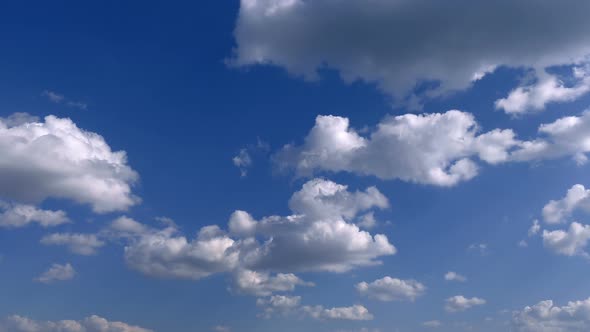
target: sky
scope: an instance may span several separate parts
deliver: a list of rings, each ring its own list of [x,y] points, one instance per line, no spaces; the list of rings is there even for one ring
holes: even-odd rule
[[[111,1],[92,2],[59,1],[7,2],[0,5],[0,332],[413,332],[442,331],[577,332],[590,330],[590,178],[588,158],[590,141],[590,3],[571,0],[501,0],[493,2],[408,0],[236,0],[199,2]]]

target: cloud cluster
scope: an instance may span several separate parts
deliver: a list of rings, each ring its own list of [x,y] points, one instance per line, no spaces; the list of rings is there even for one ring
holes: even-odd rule
[[[14,315],[8,317],[0,323],[0,332],[152,332],[152,330],[126,324],[126,323],[114,321],[108,321],[107,319],[94,315],[79,321],[73,320],[49,321],[36,321],[22,316]]]
[[[403,280],[386,276],[386,277],[376,280],[370,283],[365,282],[361,282],[356,285],[356,288],[360,295],[375,299],[382,301],[415,301],[416,298],[421,296],[426,292],[426,287],[421,283],[414,280]]]
[[[484,305],[486,302],[485,300],[477,297],[467,298],[461,295],[457,295],[446,299],[445,304],[445,310],[452,313],[464,311],[476,306]]]
[[[306,137],[302,145],[286,145],[273,158],[280,169],[293,169],[301,176],[308,176],[318,171],[347,172],[363,175],[372,175],[382,179],[398,179],[411,182],[441,186],[451,186],[470,179],[478,174],[478,161],[493,164],[544,160],[570,156],[580,164],[586,161],[586,153],[590,151],[590,112],[585,112],[578,116],[565,117],[539,127],[539,137],[529,141],[518,140],[512,129],[496,129],[481,133],[473,114],[452,110],[444,113],[420,114],[409,114],[385,117],[366,137],[350,127],[348,118],[333,116],[317,116],[315,125]]]
[[[410,105],[423,98],[435,97],[466,88],[498,67],[529,68],[541,73],[553,66],[581,64],[590,52],[590,38],[585,32],[590,29],[590,24],[584,14],[590,11],[590,4],[569,0],[562,2],[528,0],[524,1],[499,0],[482,4],[463,0],[440,3],[405,0],[394,1],[382,0],[335,1],[331,0],[242,0],[235,30],[236,49],[229,63],[235,66],[270,65],[282,67],[292,74],[309,79],[318,79],[318,71],[325,68],[335,69],[345,82],[361,81],[374,84],[382,91],[398,99],[406,99]],[[576,87],[573,93],[558,85],[546,101],[566,99],[580,93]],[[522,94],[543,95],[543,91],[537,92],[523,89]],[[421,86],[423,91],[417,98],[411,91]]]
[[[590,298],[582,301],[570,301],[567,305],[560,307],[555,305],[553,301],[549,300],[542,301],[532,306],[526,306],[523,310],[515,312],[513,315],[512,324],[516,331],[525,332],[581,332],[590,330]]]
[[[101,135],[80,129],[70,119],[47,116],[44,122],[32,121],[35,117],[27,117],[22,115],[0,119],[0,197],[18,202],[31,203],[40,202],[47,198],[63,198],[90,205],[95,212],[101,213],[121,210],[125,210],[140,200],[132,194],[131,186],[138,178],[137,173],[128,166],[125,152],[121,151],[113,152]]]
[[[374,235],[362,230],[351,221],[356,219],[357,214],[370,209],[388,207],[388,201],[376,188],[371,187],[363,191],[349,192],[345,186],[321,179],[313,179],[303,185],[302,189],[293,195],[289,204],[294,214],[287,216],[271,216],[256,220],[245,211],[235,211],[229,219],[229,233],[216,226],[207,226],[202,228],[195,239],[186,239],[173,225],[159,230],[125,217],[115,220],[109,228],[110,235],[126,240],[125,257],[130,267],[145,274],[154,276],[193,279],[199,279],[215,273],[236,272],[236,290],[248,293],[270,293],[274,290],[288,290],[303,282],[290,273],[300,271],[319,271],[344,272],[356,267],[379,264],[378,257],[395,254],[396,250],[383,233]],[[279,273],[271,277],[270,272]]]

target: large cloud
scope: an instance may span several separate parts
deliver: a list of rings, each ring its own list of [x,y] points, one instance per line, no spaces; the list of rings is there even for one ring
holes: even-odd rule
[[[403,0],[394,1],[384,0],[242,0],[235,30],[236,48],[231,63],[237,66],[269,64],[285,68],[291,73],[315,80],[319,68],[335,68],[346,82],[359,80],[377,84],[378,88],[388,94],[402,98],[421,82],[436,82],[424,91],[424,96],[437,96],[453,90],[465,89],[482,76],[500,66],[532,68],[541,74],[547,67],[580,63],[590,51],[590,36],[586,33],[590,28],[586,13],[590,12],[590,4],[583,1],[568,0],[558,2],[547,0],[538,1],[532,0],[519,1],[503,0],[482,3],[464,0],[442,2]]]
[[[451,110],[444,113],[420,114],[408,114],[397,116],[389,116],[379,122],[375,130],[364,136],[349,126],[349,118],[334,116],[317,116],[315,125],[305,138],[302,145],[285,145],[273,158],[280,169],[294,169],[301,176],[308,176],[318,171],[338,172],[343,171],[364,175],[372,175],[382,179],[393,179],[440,186],[451,186],[470,179],[478,174],[478,164],[482,162],[490,164],[531,161],[571,157],[579,164],[586,162],[586,153],[590,151],[590,112],[585,112],[578,116],[565,117],[539,127],[539,137],[529,141],[519,140],[511,129],[496,129],[482,133],[472,113]]]
[[[126,209],[138,202],[138,198],[132,194],[131,186],[138,176],[136,172],[128,166],[125,152],[121,151],[113,152],[101,135],[80,129],[70,119],[47,116],[44,122],[35,121],[34,117],[19,114],[5,119],[0,117],[0,197],[21,202],[40,202],[49,197],[70,199],[80,203],[90,204],[93,210],[100,213]]]
[[[112,235],[126,239],[125,256],[129,266],[143,273],[154,276],[198,279],[215,273],[228,272],[236,273],[237,289],[249,293],[269,294],[275,291],[285,291],[304,283],[289,273],[299,271],[320,271],[343,272],[356,267],[379,264],[378,257],[395,254],[396,250],[384,234],[371,235],[353,223],[357,213],[373,208],[385,208],[389,201],[373,186],[363,191],[349,192],[346,187],[326,180],[315,179],[304,184],[301,190],[293,195],[290,205],[295,214],[286,217],[276,216],[265,217],[258,221],[244,211],[236,211],[230,218],[229,233],[216,226],[203,227],[195,239],[189,240],[173,227],[158,229],[146,226],[128,218],[120,218],[109,227]],[[268,275],[271,271],[279,274],[274,276]]]
[[[527,306],[521,311],[515,312],[513,316],[513,326],[517,331],[524,332],[581,332],[590,330],[590,298],[582,301],[570,301],[567,305],[560,307],[556,305],[550,300],[542,301],[532,306]]]
[[[73,320],[49,321],[36,321],[22,316],[14,315],[8,317],[2,322],[0,322],[0,331],[3,332],[151,332],[151,330],[126,324],[122,322],[110,321],[104,318],[94,315],[79,321]]]

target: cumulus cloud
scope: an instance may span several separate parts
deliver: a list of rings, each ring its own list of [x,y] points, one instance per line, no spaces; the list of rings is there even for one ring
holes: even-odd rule
[[[49,284],[58,281],[65,281],[74,278],[76,272],[70,263],[64,264],[53,264],[48,270],[43,273],[38,278],[34,279],[39,282]]]
[[[271,216],[256,220],[245,211],[235,211],[229,219],[229,233],[216,226],[203,227],[196,238],[191,240],[180,234],[175,227],[156,229],[125,217],[115,220],[110,227],[111,235],[126,240],[125,257],[129,266],[148,275],[192,279],[199,279],[215,273],[234,272],[240,269],[255,271],[250,276],[262,277],[267,272],[284,273],[281,278],[295,280],[289,273],[300,271],[319,271],[344,272],[357,267],[380,264],[379,257],[396,254],[396,249],[383,234],[372,235],[348,220],[354,220],[357,213],[388,206],[388,201],[374,186],[362,191],[349,192],[345,186],[321,179],[313,179],[304,184],[301,190],[293,194],[289,204],[294,214],[287,216]],[[278,275],[271,277],[267,275],[273,282],[277,282]]]
[[[590,226],[581,224],[576,222],[570,223],[569,230],[560,230],[550,231],[544,230],[542,234],[544,246],[554,252],[558,254],[569,256],[580,255],[580,256],[589,257],[589,256],[585,249],[590,238]]]
[[[276,292],[282,292],[293,291],[296,286],[313,286],[313,283],[305,282],[295,275],[290,273],[288,274],[280,273],[272,276],[267,272],[259,272],[241,269],[234,274],[234,285],[233,290],[239,293],[260,296],[269,296]]]
[[[426,287],[422,284],[414,280],[402,280],[387,276],[385,277],[374,281],[370,283],[365,282],[361,282],[356,285],[356,288],[360,295],[375,299],[382,301],[401,301],[405,300],[409,301],[413,301],[418,297],[422,296],[426,292]]]
[[[104,245],[105,243],[94,234],[84,234],[62,233],[55,233],[44,236],[40,241],[40,243],[46,245],[54,245],[65,246],[73,253],[81,255],[92,255],[96,254],[98,249]]]
[[[590,311],[590,298],[582,301],[572,301],[561,307],[555,305],[552,300],[548,300],[542,301],[532,306],[527,306],[522,310],[513,313],[512,324],[516,331],[525,332],[581,332],[590,330],[590,317],[588,314]]]
[[[319,171],[338,172],[350,172],[362,175],[372,175],[382,179],[398,179],[411,182],[441,186],[452,186],[475,177],[481,163],[494,164],[513,162],[524,162],[571,157],[579,164],[583,164],[590,149],[590,112],[585,112],[580,115],[561,118],[552,123],[541,124],[537,138],[527,141],[519,140],[511,129],[496,129],[482,133],[472,114],[455,110],[443,113],[421,114],[408,114],[397,116],[388,116],[379,122],[375,130],[364,136],[351,127],[347,118],[335,116],[317,116],[315,124],[301,145],[288,144],[274,155],[274,162],[281,170],[294,169],[299,176],[309,176]]]
[[[541,227],[538,220],[535,219],[532,224],[528,231],[528,236],[531,237],[536,235],[540,232],[541,228]]]
[[[559,200],[552,200],[544,206],[542,212],[544,221],[550,224],[562,223],[566,222],[566,218],[570,216],[573,211],[577,209],[582,209],[590,211],[590,190],[586,190],[584,186],[580,184],[576,184],[567,191],[566,196]]]
[[[486,302],[485,300],[477,297],[467,298],[461,295],[457,295],[459,296],[455,296],[448,298],[445,302],[445,310],[452,313],[464,311],[476,306],[484,305]]]
[[[63,210],[44,210],[37,208],[33,205],[25,204],[11,203],[0,201],[0,227],[9,228],[13,228],[24,227],[33,223],[37,223],[43,227],[51,227],[71,222]]]
[[[557,102],[565,102],[572,101],[590,92],[590,69],[589,65],[578,67],[574,67],[572,77],[575,78],[575,82],[572,86],[568,86],[555,75],[551,75],[545,72],[541,72],[537,81],[533,84],[519,87],[511,91],[507,97],[497,100],[495,104],[496,108],[502,109],[509,114],[521,114],[527,112],[543,110],[548,103]]]
[[[27,122],[17,123],[0,118],[0,196],[6,199],[27,203],[40,202],[49,197],[68,199],[91,205],[95,212],[101,213],[127,209],[140,201],[132,194],[131,186],[138,178],[137,173],[128,166],[125,152],[121,151],[113,152],[102,136],[95,133],[82,130],[70,119],[47,116],[43,122]]]
[[[477,124],[473,116],[469,113],[452,110],[445,113],[424,114],[420,115],[410,114],[385,117],[368,137],[363,137],[350,127],[348,118],[333,116],[317,116],[315,125],[306,138],[302,146],[287,145],[274,157],[277,163],[282,169],[294,168],[299,175],[308,175],[317,170],[338,172],[345,171],[366,175],[374,175],[382,179],[400,179],[406,181],[443,186],[451,186],[474,177],[479,172],[475,158],[493,164],[508,161],[510,150],[518,144],[511,130],[495,130],[479,134]]]
[[[467,278],[464,276],[455,272],[451,271],[449,271],[444,275],[444,279],[447,281],[454,281],[463,282],[467,281]]]
[[[152,330],[126,324],[126,323],[114,321],[108,321],[107,319],[94,315],[88,317],[80,321],[72,320],[50,321],[36,321],[26,317],[16,315],[12,315],[0,322],[0,331],[5,332],[152,332]]]
[[[242,0],[235,30],[236,46],[230,64],[236,66],[269,65],[282,67],[292,74],[309,79],[316,79],[320,70],[327,68],[336,70],[345,82],[361,81],[376,85],[381,91],[396,98],[413,100],[444,95],[450,92],[465,89],[498,67],[533,68],[540,72],[553,66],[580,64],[590,52],[590,37],[584,32],[590,30],[590,24],[584,14],[590,11],[590,4],[574,1],[561,2],[528,0],[520,1],[501,0],[481,4],[462,0],[440,3],[405,0],[396,1],[380,0],[339,1],[327,0],[308,1],[300,0]],[[425,90],[417,97],[412,95],[412,90],[418,86]],[[555,22],[559,29],[546,22]]]

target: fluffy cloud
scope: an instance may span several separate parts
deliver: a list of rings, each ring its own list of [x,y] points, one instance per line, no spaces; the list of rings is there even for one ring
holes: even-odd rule
[[[517,161],[523,161],[552,159],[571,156],[578,164],[584,164],[587,160],[586,153],[590,152],[590,111],[585,111],[579,116],[569,116],[561,118],[551,123],[540,125],[538,130],[539,138],[531,141],[521,142],[521,148],[513,153],[513,159]]]
[[[70,222],[65,212],[60,210],[55,211],[39,209],[32,205],[25,204],[9,203],[0,201],[0,227],[12,228],[23,227],[33,223],[36,223],[44,227],[51,227]]]
[[[49,284],[58,281],[65,281],[74,278],[76,273],[74,269],[71,264],[67,263],[68,264],[54,264],[46,271],[42,275],[35,279],[35,280],[39,282]]]
[[[542,234],[544,246],[558,254],[569,256],[579,255],[587,257],[589,256],[585,249],[590,238],[590,225],[583,225],[576,222],[572,222],[566,231],[562,230],[550,231],[544,230]]]
[[[467,298],[461,295],[457,295],[459,296],[455,296],[448,298],[445,302],[445,310],[449,312],[459,312],[467,310],[475,306],[483,305],[487,302],[485,300],[477,297]]]
[[[479,127],[472,114],[455,110],[443,113],[423,114],[409,114],[385,117],[366,138],[350,127],[348,118],[333,116],[317,116],[315,125],[306,137],[302,145],[286,145],[273,158],[280,169],[294,169],[299,176],[308,176],[318,171],[351,172],[362,175],[372,175],[382,179],[393,179],[440,186],[451,186],[470,179],[478,174],[478,161],[492,164],[533,161],[570,157],[580,164],[586,161],[586,153],[590,151],[590,111],[578,116],[565,117],[539,127],[539,137],[529,141],[518,140],[511,129],[496,129],[481,133]]]
[[[383,119],[367,139],[349,127],[349,119],[333,116],[318,116],[315,124],[301,147],[287,145],[274,157],[280,168],[295,168],[300,175],[310,175],[314,170],[347,171],[367,175],[374,175],[382,179],[400,179],[406,181],[443,186],[450,186],[472,178],[478,173],[477,166],[474,157],[493,164],[508,160],[510,149],[518,144],[511,130],[494,130],[478,135],[478,127],[473,116],[468,113],[453,110],[445,113],[425,114],[421,115],[407,114]]]
[[[439,96],[454,90],[463,90],[499,66],[533,68],[540,72],[552,66],[579,64],[590,51],[590,38],[585,32],[590,29],[590,24],[584,14],[590,11],[590,4],[577,1],[556,2],[527,0],[519,1],[502,0],[479,4],[462,0],[440,3],[405,0],[394,1],[380,0],[335,1],[331,0],[242,0],[235,30],[236,49],[230,63],[235,66],[270,65],[283,67],[292,74],[315,80],[323,68],[336,69],[345,82],[361,81],[376,84],[380,90],[399,99],[407,97],[416,86],[426,85],[422,97]],[[555,29],[546,22],[555,22],[559,29]]]
[[[104,318],[94,315],[79,321],[72,320],[50,321],[36,321],[22,316],[15,315],[7,317],[3,322],[0,322],[0,331],[3,332],[153,332],[144,328],[129,325],[123,322],[109,321]]]
[[[453,281],[464,282],[468,279],[466,277],[455,272],[451,271],[449,271],[444,275],[444,279],[447,281]]]
[[[528,231],[528,236],[531,237],[536,235],[540,232],[541,228],[541,227],[538,220],[534,220],[532,225],[531,226]]]
[[[234,275],[234,285],[233,289],[239,293],[260,296],[269,296],[276,292],[282,292],[293,291],[296,286],[313,286],[313,283],[305,282],[295,275],[290,273],[286,274],[280,273],[272,277],[268,272],[259,272],[247,270],[239,270]]]
[[[298,271],[320,271],[343,272],[356,267],[380,264],[378,257],[395,254],[396,250],[384,234],[372,235],[347,220],[355,218],[357,213],[374,208],[385,208],[389,201],[375,188],[371,187],[363,191],[349,192],[346,187],[327,180],[315,179],[304,184],[302,189],[291,197],[290,206],[294,214],[286,217],[270,216],[257,221],[245,211],[235,211],[229,222],[229,234],[216,226],[208,226],[201,229],[196,239],[190,240],[183,236],[173,227],[157,229],[146,226],[128,218],[120,218],[111,225],[110,230],[115,236],[126,239],[125,256],[129,266],[143,273],[154,276],[198,279],[215,273],[236,271],[243,269],[259,272],[288,273]],[[265,292],[270,290],[265,288],[270,280],[276,285],[278,275],[265,281],[263,285],[249,284],[255,288],[262,287]],[[291,275],[287,279],[296,280]],[[250,274],[257,277],[262,275]]]
[[[325,308],[322,306],[306,306],[302,307],[303,312],[311,317],[316,319],[337,320],[372,320],[373,316],[368,310],[368,309],[361,305],[354,305],[349,307],[343,307]]]
[[[83,234],[61,233],[54,233],[43,237],[40,241],[41,244],[48,245],[58,245],[65,246],[73,253],[81,255],[94,255],[100,247],[102,247],[105,243],[93,234]]]
[[[550,300],[542,301],[532,306],[527,306],[522,311],[514,312],[512,323],[516,331],[525,332],[581,332],[590,330],[590,298],[582,301],[573,301],[562,307],[557,306]]]
[[[426,289],[424,285],[414,280],[402,280],[388,276],[374,281],[370,283],[362,282],[357,284],[356,288],[360,295],[375,299],[382,301],[400,301],[404,300],[413,301],[418,297],[423,295]]]
[[[7,119],[0,118],[0,197],[21,202],[39,202],[49,197],[70,199],[80,203],[90,204],[93,210],[100,213],[126,209],[140,201],[131,193],[131,186],[137,179],[137,173],[127,165],[126,155],[124,151],[113,152],[101,135],[80,129],[69,119],[47,116],[44,122],[25,122],[33,119],[20,116]]]
[[[570,216],[573,211],[581,208],[590,211],[590,190],[586,190],[584,186],[580,184],[576,184],[569,189],[565,197],[559,200],[552,200],[544,206],[542,212],[544,221],[550,224],[553,224],[566,222],[566,218]]]
[[[532,111],[538,111],[543,110],[548,103],[555,102],[565,102],[572,101],[589,92],[590,92],[590,74],[589,65],[574,68],[572,75],[576,82],[573,86],[568,86],[555,75],[551,75],[543,71],[539,75],[538,81],[531,85],[523,86],[517,88],[511,91],[507,97],[497,100],[495,104],[497,109],[503,109],[506,113],[513,114],[519,114]]]

